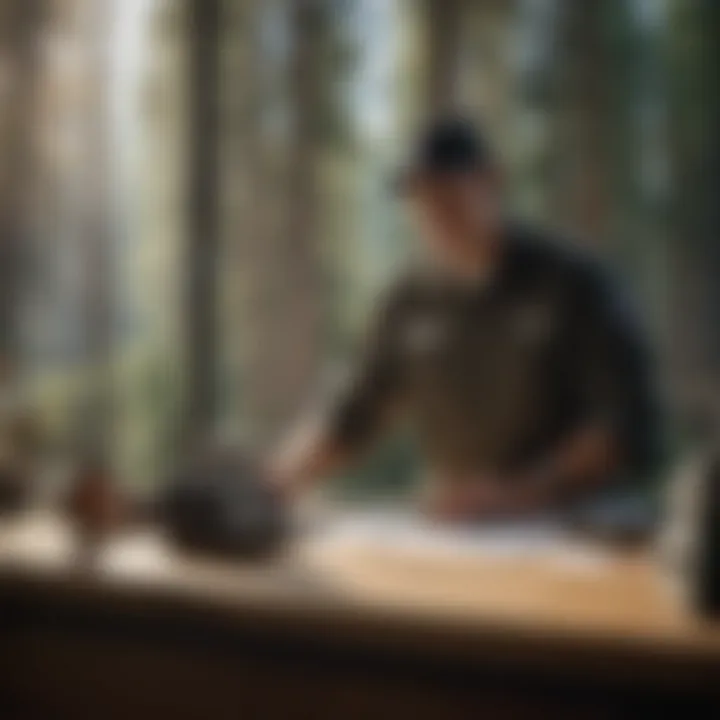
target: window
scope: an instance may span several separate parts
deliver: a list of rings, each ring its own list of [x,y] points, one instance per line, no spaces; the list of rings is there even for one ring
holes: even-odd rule
[[[20,129],[35,145],[27,194],[33,208],[31,268],[19,308],[23,383],[54,435],[68,440],[94,424],[99,396],[122,478],[147,488],[176,455],[189,404],[202,397],[202,422],[266,448],[305,405],[322,394],[325,380],[348,369],[377,294],[415,249],[386,183],[420,118],[450,102],[483,119],[508,169],[513,206],[590,244],[630,277],[657,337],[673,395],[694,403],[716,385],[714,214],[705,188],[706,158],[712,154],[711,82],[703,54],[712,34],[700,3],[577,3],[565,1],[502,3],[452,2],[436,16],[432,3],[324,0],[315,3],[142,0],[116,2],[103,17],[84,1],[54,2],[37,27],[37,62],[28,78],[38,92],[31,125]],[[388,450],[347,486],[377,491],[409,472],[405,446]],[[7,55],[0,55],[0,84],[6,73]]]

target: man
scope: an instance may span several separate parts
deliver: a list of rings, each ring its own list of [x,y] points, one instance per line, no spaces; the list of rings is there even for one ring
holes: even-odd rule
[[[435,518],[462,521],[519,514],[552,507],[640,478],[649,471],[654,454],[654,412],[647,357],[638,327],[597,263],[535,231],[512,224],[504,218],[500,176],[483,138],[463,119],[444,119],[433,124],[424,134],[398,185],[432,262],[395,283],[381,305],[361,369],[335,410],[318,427],[302,429],[281,453],[275,465],[276,476],[287,492],[294,493],[354,463],[399,415],[414,424],[429,470],[422,506]]]

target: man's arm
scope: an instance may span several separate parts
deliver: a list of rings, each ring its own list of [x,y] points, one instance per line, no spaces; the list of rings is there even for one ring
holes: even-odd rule
[[[368,337],[358,372],[329,412],[323,418],[307,418],[294,430],[271,461],[271,471],[276,482],[284,493],[293,496],[347,469],[360,460],[376,438],[386,429],[397,408],[401,392],[401,372],[397,342],[398,330],[402,320],[404,297],[399,286],[380,307],[377,320]]]
[[[575,427],[550,455],[529,469],[525,483],[531,496],[535,494],[540,501],[560,499],[615,481],[640,483],[653,472],[659,458],[659,410],[656,397],[652,363],[645,333],[632,308],[611,279],[595,266],[589,265],[579,269],[576,276],[577,285],[572,298],[572,317],[567,351],[571,356],[570,371],[582,411]]]
[[[528,510],[544,507],[551,507],[557,503],[605,485],[621,469],[623,464],[621,448],[615,428],[598,423],[584,425],[571,434],[545,459],[539,462],[511,481],[507,495],[499,504],[509,512]]]
[[[423,511],[437,520],[458,521],[491,517],[495,518],[519,515],[550,507],[564,499],[602,485],[620,465],[618,445],[610,428],[586,425],[580,428],[566,438],[547,457],[532,464],[514,477],[497,477],[493,475],[451,479],[431,487],[421,499]]]
[[[294,498],[330,477],[348,468],[353,462],[353,454],[347,447],[343,447],[323,423],[314,420],[306,419],[297,427],[285,441],[271,461],[271,474],[281,493],[289,498]]]

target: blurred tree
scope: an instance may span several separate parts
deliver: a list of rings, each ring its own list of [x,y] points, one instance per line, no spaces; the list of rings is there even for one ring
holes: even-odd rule
[[[27,0],[27,2],[4,2],[0,4],[0,105],[4,109],[0,116],[0,389],[5,382],[11,382],[19,368],[21,348],[21,316],[23,300],[23,286],[26,275],[28,258],[27,252],[31,242],[34,182],[37,170],[36,151],[38,68],[38,35],[45,12],[45,0]]]
[[[202,437],[212,430],[216,419],[218,364],[218,321],[217,280],[219,253],[219,208],[218,204],[219,180],[219,93],[221,6],[220,0],[189,0],[189,75],[190,159],[188,193],[189,222],[188,229],[186,304],[187,327],[186,350],[187,376],[186,390],[187,396],[186,418],[188,438]]]
[[[609,47],[607,29],[608,3],[603,0],[589,0],[583,3],[562,1],[556,20],[559,58],[555,70],[559,75],[559,93],[555,99],[554,178],[553,216],[560,225],[569,229],[596,247],[606,238],[609,201],[610,124],[609,83]]]
[[[115,368],[116,452],[122,479],[133,482],[137,488],[147,489],[177,461],[179,441],[188,425],[183,424],[188,376],[185,357],[188,342],[186,261],[189,246],[188,177],[191,151],[189,142],[191,85],[188,81],[189,53],[189,3],[172,0],[152,0],[148,2],[115,4],[115,30],[112,37],[115,50],[114,80],[111,94],[114,149],[115,218],[117,306],[115,316],[118,341]]]
[[[227,23],[223,37],[222,93],[223,103],[222,130],[226,161],[222,167],[223,217],[223,250],[228,260],[222,271],[226,336],[223,379],[226,394],[222,420],[257,443],[265,443],[277,419],[279,375],[294,356],[278,344],[278,337],[287,329],[284,284],[288,270],[279,244],[286,231],[283,221],[286,198],[283,185],[289,148],[287,93],[285,77],[289,28],[285,4],[280,0],[265,3],[252,1],[240,5],[225,3]]]
[[[667,45],[668,74],[671,103],[671,168],[673,188],[671,220],[674,233],[671,294],[672,330],[678,352],[674,353],[676,377],[691,405],[699,405],[716,416],[718,411],[718,364],[720,360],[720,338],[718,310],[720,299],[717,278],[720,267],[718,236],[720,229],[720,211],[717,200],[720,181],[720,142],[717,129],[720,118],[720,101],[718,91],[718,34],[720,30],[720,4],[711,0],[670,0]]]
[[[328,176],[339,171],[337,151],[352,153],[351,120],[343,100],[344,85],[337,81],[354,62],[343,24],[334,0],[275,1],[267,3],[249,2],[240,7],[228,3],[228,26],[224,37],[223,92],[223,137],[230,151],[223,169],[223,246],[229,262],[223,269],[224,325],[227,329],[224,378],[236,399],[227,398],[224,418],[263,446],[278,434],[317,389],[317,381],[328,343],[328,256],[326,244],[330,213],[342,200],[338,187],[328,188]]]
[[[308,390],[315,387],[324,349],[322,320],[323,280],[321,272],[319,239],[323,196],[321,182],[321,149],[328,140],[328,131],[335,125],[333,107],[328,104],[329,79],[326,72],[327,46],[326,38],[332,31],[328,0],[294,0],[289,7],[289,48],[288,65],[289,121],[290,125],[286,185],[285,226],[279,242],[281,260],[277,269],[282,278],[283,295],[286,306],[284,327],[278,331],[278,358],[285,358],[274,382],[275,405],[280,411],[278,419],[297,413],[308,398]]]
[[[114,262],[115,226],[111,209],[111,198],[113,190],[111,170],[112,160],[109,109],[110,90],[113,86],[112,69],[108,38],[111,32],[113,7],[110,0],[99,0],[83,7],[85,20],[82,38],[89,70],[86,77],[85,103],[83,107],[85,150],[83,154],[80,180],[82,189],[81,224],[83,251],[81,259],[82,295],[81,315],[77,319],[84,336],[84,360],[88,371],[83,394],[79,399],[77,429],[81,446],[97,462],[109,463],[114,435],[114,388],[112,368],[115,334],[114,317],[116,306],[116,268]]]
[[[513,161],[513,154],[518,141],[514,101],[518,91],[513,56],[517,51],[516,43],[519,39],[516,30],[519,20],[517,1],[501,2],[497,0],[482,0],[478,2],[465,2],[462,9],[462,32],[460,36],[460,54],[458,86],[458,102],[463,111],[469,113],[487,133],[503,163],[509,166]]]
[[[526,47],[520,70],[521,105],[516,111],[536,145],[530,151],[530,165],[526,165],[523,191],[536,197],[535,211],[582,242],[607,255],[648,292],[657,285],[649,274],[663,274],[661,263],[647,263],[648,250],[661,258],[664,244],[652,219],[663,190],[661,174],[663,158],[663,92],[655,72],[657,32],[642,17],[637,3],[620,0],[593,1],[588,3],[556,2],[535,2],[529,0],[521,5],[520,23],[525,25],[521,35]]]
[[[263,59],[262,7],[260,3],[249,0],[243,3],[225,0],[222,10],[224,19],[221,41],[220,93],[221,103],[221,134],[224,160],[221,164],[221,245],[222,259],[218,281],[221,295],[222,350],[221,377],[222,388],[220,414],[221,423],[236,428],[244,421],[238,400],[245,394],[244,379],[253,375],[252,368],[258,366],[254,352],[260,341],[250,335],[253,331],[251,309],[262,302],[260,268],[253,260],[263,248],[262,199],[265,186],[265,145],[262,130],[262,114],[269,85],[269,64]],[[254,331],[258,333],[263,326],[258,324]]]
[[[436,113],[457,108],[462,50],[463,12],[470,4],[465,0],[422,0],[422,11],[424,15],[426,65],[424,70],[425,82],[425,99],[427,112]]]

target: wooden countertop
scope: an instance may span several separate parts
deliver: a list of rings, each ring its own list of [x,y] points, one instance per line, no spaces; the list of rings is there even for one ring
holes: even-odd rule
[[[36,514],[13,521],[0,520],[0,589],[4,592],[47,592],[56,600],[104,603],[136,613],[171,608],[203,613],[223,622],[273,627],[330,640],[342,639],[369,648],[404,648],[467,659],[492,656],[495,661],[532,662],[549,667],[556,661],[576,671],[611,671],[627,679],[650,675],[678,681],[682,670],[689,678],[720,668],[720,626],[691,617],[665,588],[649,554],[623,554],[600,548],[553,541],[513,552],[484,551],[481,543],[475,552],[432,552],[324,532],[299,541],[286,557],[268,566],[244,566],[179,555],[155,530],[133,532],[108,543],[93,573],[82,572],[74,561],[72,537],[64,523],[50,514]]]

